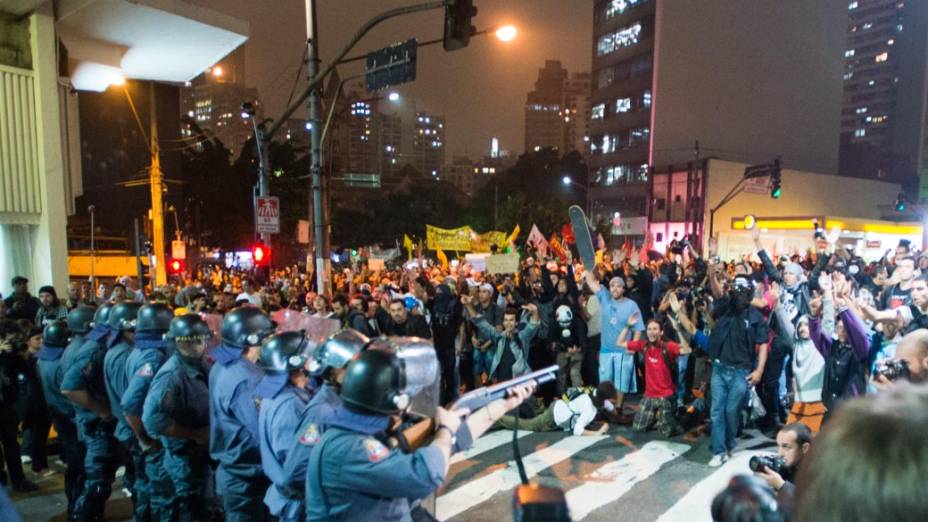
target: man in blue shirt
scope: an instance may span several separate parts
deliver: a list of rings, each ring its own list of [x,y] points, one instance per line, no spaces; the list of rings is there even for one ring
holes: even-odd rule
[[[259,434],[262,466],[265,474],[273,482],[264,496],[264,502],[272,515],[281,521],[299,521],[304,518],[302,490],[289,487],[284,467],[288,452],[297,434],[302,414],[310,400],[309,379],[307,370],[310,348],[304,333],[291,331],[274,335],[266,340],[261,349],[259,364],[266,372],[257,389],[258,395],[262,398],[259,416]]]
[[[70,336],[63,348],[56,348],[47,342],[37,356],[37,364],[43,388],[61,448],[60,453],[65,466],[65,493],[68,500],[68,512],[71,512],[83,486],[84,464],[84,449],[78,440],[74,406],[61,392],[61,385],[64,374],[65,352],[74,353],[85,340],[86,334],[90,332],[96,308],[82,306],[76,308],[69,313],[67,321],[67,331]],[[46,336],[51,333],[47,331]]]
[[[143,408],[142,421],[145,430],[150,436],[159,438],[164,449],[161,461],[163,472],[170,478],[168,482],[157,480],[152,482],[152,506],[162,520],[188,520],[197,522],[209,520],[210,499],[208,494],[210,478],[209,456],[207,447],[209,438],[209,395],[205,351],[211,335],[208,325],[197,314],[186,314],[173,319],[165,338],[174,352],[152,378]],[[160,503],[165,499],[171,500],[165,506]]]
[[[210,456],[219,462],[216,474],[216,488],[223,501],[226,521],[249,521],[262,518],[265,510],[262,499],[270,483],[261,468],[258,427],[258,410],[261,400],[255,391],[264,374],[257,364],[262,341],[274,333],[275,325],[262,311],[252,307],[241,307],[224,316],[221,328],[222,344],[212,351],[215,362],[209,374],[210,420]]]
[[[75,405],[75,416],[79,437],[86,450],[84,463],[85,479],[81,494],[74,504],[71,514],[75,520],[101,520],[106,502],[110,495],[117,465],[116,442],[113,437],[115,424],[106,392],[103,376],[104,359],[111,330],[107,323],[111,309],[111,305],[103,305],[95,312],[92,330],[86,335],[86,341],[75,349],[74,345],[68,347],[62,356],[63,375],[61,385],[62,394]]]
[[[589,288],[595,293],[600,304],[601,322],[601,343],[599,361],[599,381],[613,381],[618,392],[616,408],[621,415],[625,393],[637,393],[637,386],[634,355],[618,345],[620,334],[632,315],[637,316],[637,321],[632,328],[633,340],[639,340],[645,328],[640,309],[634,301],[625,297],[625,280],[618,276],[610,278],[608,290],[602,287],[594,272],[587,271],[585,275]]]
[[[129,446],[130,454],[136,474],[135,520],[155,519],[160,517],[159,507],[171,504],[171,496],[155,498],[154,483],[170,481],[165,473],[161,462],[163,453],[161,443],[146,432],[141,420],[145,398],[154,375],[167,358],[167,346],[163,335],[168,331],[174,312],[164,304],[143,305],[138,311],[133,348],[127,358],[124,371],[127,384],[119,404],[125,420],[136,437]],[[158,489],[159,494],[165,490],[163,486]]]

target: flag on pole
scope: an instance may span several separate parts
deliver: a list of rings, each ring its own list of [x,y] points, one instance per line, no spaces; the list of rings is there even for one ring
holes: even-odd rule
[[[412,239],[408,235],[404,234],[403,245],[407,252],[408,260],[412,260],[412,255],[414,246]]]
[[[540,251],[543,256],[547,256],[547,252],[549,244],[538,228],[537,225],[533,224],[527,239],[529,244],[533,245],[536,250]]]
[[[436,256],[441,265],[443,270],[448,270],[449,262],[447,256],[441,248],[440,246],[436,245]]]
[[[511,244],[515,242],[519,235],[521,231],[520,226],[516,224],[512,232],[508,237],[507,240],[507,244]]]

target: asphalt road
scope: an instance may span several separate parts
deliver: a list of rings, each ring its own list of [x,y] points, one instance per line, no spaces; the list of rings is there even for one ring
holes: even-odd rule
[[[562,432],[542,433],[520,432],[519,443],[529,480],[565,490],[573,521],[708,521],[711,501],[734,474],[748,472],[747,461],[752,454],[774,452],[774,442],[751,430],[739,442],[739,450],[733,459],[720,468],[709,468],[706,464],[711,457],[708,436],[695,432],[667,440],[654,432],[636,433],[623,426],[611,425],[605,435],[575,437]],[[519,478],[512,458],[511,431],[496,431],[485,434],[469,452],[454,456],[447,481],[436,499],[436,514],[439,519],[455,522],[500,522],[511,520],[512,500]],[[58,473],[39,482],[42,490],[33,494],[13,496],[14,504],[25,521],[63,520],[65,501],[62,489],[62,475]],[[119,480],[107,508],[107,520],[131,520],[131,503],[120,490]],[[60,464],[55,462],[52,467],[61,470]]]

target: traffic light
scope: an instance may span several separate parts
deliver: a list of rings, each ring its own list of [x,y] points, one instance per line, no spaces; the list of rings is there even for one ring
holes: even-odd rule
[[[472,19],[477,13],[477,9],[473,4],[473,0],[452,0],[445,8],[445,22],[443,42],[443,46],[446,51],[452,51],[466,47],[469,43],[471,37],[476,33],[476,29],[471,23]]]
[[[781,180],[781,169],[779,160],[775,160],[770,171],[770,196],[774,199],[779,199],[782,193]]]
[[[183,260],[175,258],[171,258],[168,260],[167,267],[168,273],[172,275],[179,275],[183,274],[185,266]]]
[[[255,267],[260,267],[269,266],[271,257],[271,248],[260,242],[252,246],[252,254]]]
[[[904,194],[901,191],[897,196],[895,203],[895,208],[896,212],[905,212],[906,208],[906,203]]]

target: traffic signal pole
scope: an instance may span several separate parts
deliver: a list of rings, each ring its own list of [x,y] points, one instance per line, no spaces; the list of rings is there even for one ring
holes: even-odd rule
[[[328,264],[326,263],[324,234],[326,225],[324,218],[322,202],[322,191],[321,168],[322,163],[321,146],[320,108],[319,90],[322,82],[317,83],[309,92],[308,100],[309,108],[309,118],[311,129],[311,200],[316,284],[318,294],[328,294]],[[316,0],[306,0],[307,38],[308,76],[311,82],[318,75],[319,57],[316,5]]]

